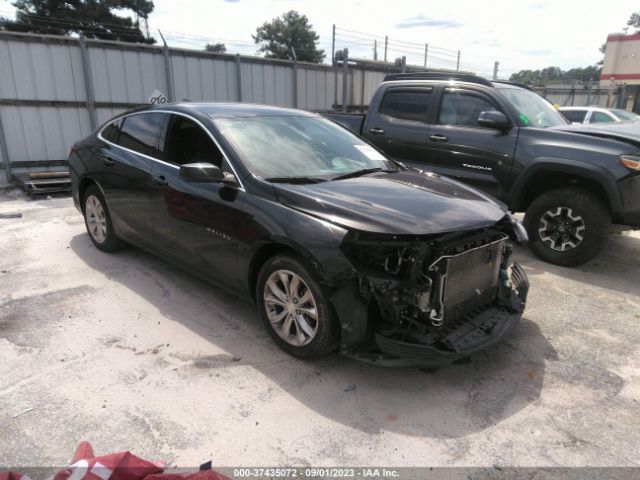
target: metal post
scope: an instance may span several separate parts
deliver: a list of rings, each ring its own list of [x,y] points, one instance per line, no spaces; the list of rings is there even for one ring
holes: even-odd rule
[[[590,78],[589,80],[587,92],[587,97],[586,106],[589,106],[591,102],[592,89],[593,83],[593,78]]]
[[[236,65],[237,87],[237,94],[238,102],[242,102],[242,82],[241,61],[240,54],[236,54],[235,59]]]
[[[401,65],[401,73],[406,73],[406,56],[402,56]]]
[[[159,29],[158,31],[163,42],[163,55],[165,71],[165,79],[167,87],[167,94],[169,102],[173,102],[175,98],[175,94],[173,78],[172,66],[168,44],[167,44],[161,31]]]
[[[79,38],[79,42],[81,62],[83,71],[83,76],[85,85],[86,107],[88,110],[90,123],[92,130],[97,128],[97,119],[95,105],[95,100],[92,77],[91,73],[90,60],[84,36],[80,35]]]
[[[457,60],[456,71],[459,71],[460,61],[460,50],[458,50],[457,55]]]
[[[365,92],[365,83],[367,70],[364,67],[361,71],[362,76],[361,87],[360,103],[361,111],[364,112]]]
[[[349,51],[346,47],[343,51],[342,61],[343,63],[342,73],[343,79],[342,77],[343,82],[342,101],[342,112],[345,113],[347,112],[348,96],[348,55]]]
[[[335,24],[333,24],[332,31],[332,48],[331,52],[332,58],[332,65],[336,66],[335,65],[335,42],[336,32],[336,28]]]
[[[425,43],[424,60],[424,67],[426,70],[427,66],[428,50],[428,43]]]
[[[374,39],[374,43],[373,56],[374,61],[377,61],[377,41],[378,40]]]
[[[388,42],[388,36],[385,36],[384,54],[384,62],[387,62],[387,58]]]
[[[493,80],[497,80],[498,78],[499,63],[500,62],[496,61],[494,62],[493,79]]]
[[[292,45],[291,49],[294,61],[293,62],[293,102],[294,108],[298,108],[298,65],[297,56],[294,48]]]
[[[7,183],[9,184],[12,183],[12,176],[6,139],[3,128],[2,120],[0,116],[0,152],[3,158],[4,167],[6,174]]]

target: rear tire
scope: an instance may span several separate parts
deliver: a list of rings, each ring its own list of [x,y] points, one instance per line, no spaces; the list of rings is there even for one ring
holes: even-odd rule
[[[326,356],[337,348],[339,325],[329,302],[329,290],[318,283],[302,260],[289,255],[279,255],[271,258],[263,265],[258,276],[256,290],[257,307],[270,335],[277,345],[292,356],[303,359],[313,359]]]
[[[595,258],[605,247],[610,236],[611,224],[611,217],[605,205],[596,197],[587,191],[573,187],[551,190],[539,196],[531,203],[526,212],[524,224],[529,236],[529,245],[534,254],[544,261],[558,265],[571,267],[581,265]]]
[[[100,190],[95,184],[88,187],[84,193],[82,201],[83,212],[87,231],[92,242],[98,249],[104,252],[112,252],[123,247],[124,243],[115,234],[109,212],[103,196]]]

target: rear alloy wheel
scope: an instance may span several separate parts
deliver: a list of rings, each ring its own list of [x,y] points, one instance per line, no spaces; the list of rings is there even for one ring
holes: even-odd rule
[[[604,248],[609,238],[611,227],[611,217],[606,208],[598,198],[586,191],[575,187],[568,187],[547,192],[536,198],[527,209],[524,224],[528,232],[530,249],[540,258],[550,263],[565,266],[578,266],[596,257]]]
[[[262,268],[259,274],[256,289],[258,308],[270,335],[281,348],[290,354],[299,358],[317,358],[327,355],[337,347],[337,321],[327,301],[328,291],[314,280],[305,264],[297,258],[282,255],[269,259]]]
[[[110,252],[121,248],[123,244],[121,240],[117,238],[113,230],[111,219],[101,192],[96,185],[89,186],[84,194],[84,201],[83,210],[86,228],[92,242],[99,249],[106,252]]]

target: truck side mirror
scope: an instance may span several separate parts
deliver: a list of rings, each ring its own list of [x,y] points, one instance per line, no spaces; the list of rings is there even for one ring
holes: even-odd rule
[[[495,110],[489,111],[482,111],[479,115],[477,122],[480,126],[502,130],[510,129],[512,125],[509,119],[502,112]]]

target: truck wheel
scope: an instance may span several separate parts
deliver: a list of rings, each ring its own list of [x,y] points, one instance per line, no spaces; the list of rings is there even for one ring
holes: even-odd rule
[[[310,359],[322,357],[335,350],[338,344],[338,324],[329,302],[329,292],[316,282],[303,262],[292,256],[278,255],[268,260],[262,268],[258,276],[256,296],[258,309],[270,335],[281,348],[291,355],[299,358]]]
[[[529,245],[534,254],[544,261],[561,266],[578,266],[594,258],[603,250],[610,236],[611,217],[607,209],[597,197],[579,188],[569,187],[550,191],[538,196],[530,205],[526,212],[524,224],[529,236]]]

